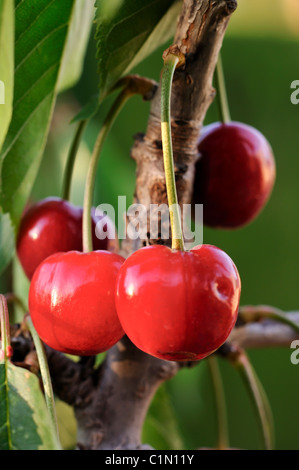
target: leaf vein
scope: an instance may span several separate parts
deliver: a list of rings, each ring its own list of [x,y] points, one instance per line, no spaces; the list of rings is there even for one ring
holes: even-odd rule
[[[20,34],[15,43],[15,45],[16,47],[18,43],[25,33],[30,30],[30,29],[39,19],[42,14],[57,0],[50,0],[50,1],[40,12],[35,18],[21,34]],[[20,4],[16,7],[15,12],[20,5]],[[24,1],[26,0],[22,0],[22,4]]]
[[[15,11],[17,11],[17,10],[24,2],[25,1],[27,0],[19,0],[19,2],[17,6],[15,7]]]
[[[3,162],[5,158],[12,148],[26,126],[27,124],[30,120],[35,114],[42,105],[51,94],[53,94],[53,90],[52,90],[41,100],[37,107],[35,107],[23,124],[18,131],[8,147],[5,151],[2,156],[2,157]]]
[[[55,33],[60,30],[64,28],[69,24],[67,23],[65,23],[61,25],[54,29],[41,40],[36,45],[23,59],[17,66],[15,69],[15,74],[21,66],[40,46],[41,45]]]
[[[35,88],[37,84],[49,74],[60,62],[60,60],[56,62],[50,67],[40,76],[35,81],[30,88],[28,88],[24,94],[14,103],[14,109],[18,107],[21,102],[32,90],[34,88]]]

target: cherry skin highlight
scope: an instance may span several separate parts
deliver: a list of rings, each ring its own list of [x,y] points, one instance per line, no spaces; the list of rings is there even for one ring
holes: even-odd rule
[[[31,279],[36,268],[44,259],[53,254],[58,252],[75,251],[82,251],[82,225],[83,209],[74,205],[69,202],[59,198],[51,197],[42,200],[30,207],[24,214],[20,224],[17,241],[17,252],[19,260],[27,277]],[[96,237],[95,232],[96,224],[100,221],[101,217],[95,215],[95,210],[93,207],[91,216],[93,243],[94,250],[105,250],[114,251],[117,244],[116,235],[114,238],[112,222],[107,216],[105,219],[106,223],[103,228],[104,232],[108,231],[112,235],[102,240]]]
[[[205,127],[199,140],[198,149],[200,156],[196,166],[194,185],[193,204],[203,204],[203,223],[207,226],[222,229],[235,229],[245,226],[255,219],[267,203],[274,185],[276,174],[276,168],[273,153],[270,145],[264,136],[256,129],[248,125],[236,122],[222,123],[216,122]]]
[[[84,356],[94,355],[107,350],[120,340],[124,333],[117,316],[114,297],[116,277],[124,259],[120,255],[103,250],[84,253],[73,251],[51,255],[39,265],[34,274],[29,289],[29,309],[33,324],[42,341],[55,350],[75,355]]]
[[[237,319],[241,287],[240,278],[236,267],[230,257],[219,248],[209,245],[198,246],[187,252],[175,251],[165,246],[157,245],[139,249],[125,261],[118,273],[116,287],[116,306],[118,315],[124,331],[136,347],[153,356],[167,360],[181,361],[198,360],[207,356],[220,347],[228,337]]]

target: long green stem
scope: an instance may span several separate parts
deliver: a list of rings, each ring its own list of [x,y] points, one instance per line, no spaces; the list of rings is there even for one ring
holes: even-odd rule
[[[125,88],[116,99],[109,112],[106,118],[96,141],[91,158],[88,170],[85,186],[83,214],[83,252],[90,252],[93,250],[91,226],[91,212],[94,188],[95,184],[97,167],[102,148],[106,137],[109,132],[114,121],[127,99],[131,96],[132,92]]]
[[[0,295],[0,315],[1,337],[1,343],[0,356],[0,360],[4,360],[6,357],[9,358],[11,357],[13,352],[10,343],[10,334],[9,317],[7,304],[6,299],[4,295]]]
[[[228,428],[226,408],[226,404],[224,390],[221,376],[218,363],[217,358],[213,356],[208,356],[207,361],[212,381],[215,397],[218,425],[218,449],[221,450],[229,449]]]
[[[23,301],[16,295],[12,293],[7,293],[6,295],[5,293],[5,298],[8,304],[11,303],[18,305],[22,310],[24,314],[27,313],[27,309]]]
[[[161,127],[163,154],[165,175],[169,210],[170,210],[170,219],[172,234],[172,249],[184,251],[184,243],[181,224],[181,216],[178,202],[175,178],[172,144],[171,125],[171,91],[174,72],[179,62],[179,58],[177,55],[169,54],[164,58],[164,65],[162,73],[161,86]]]
[[[216,85],[217,93],[217,100],[222,123],[229,123],[231,120],[228,102],[226,88],[224,75],[221,55],[219,54],[215,72]]]
[[[87,124],[87,120],[81,120],[78,124],[70,149],[67,159],[66,166],[64,172],[64,177],[62,187],[62,198],[66,200],[70,200],[71,184],[72,176],[76,157],[80,144],[82,136]]]
[[[39,366],[41,374],[46,402],[50,417],[53,429],[57,437],[57,441],[59,442],[59,434],[56,414],[54,394],[46,356],[43,345],[34,327],[31,319],[28,314],[26,317],[26,323],[29,330],[33,339],[33,340],[38,358]]]
[[[271,409],[264,389],[257,376],[245,352],[241,350],[233,359],[231,362],[240,374],[244,382],[254,406],[260,423],[263,441],[263,446],[265,450],[271,450],[273,447],[273,435],[274,435]]]

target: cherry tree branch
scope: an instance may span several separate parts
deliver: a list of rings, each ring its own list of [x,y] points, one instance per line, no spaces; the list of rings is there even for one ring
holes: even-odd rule
[[[201,128],[207,111],[215,96],[215,91],[212,85],[214,73],[223,39],[230,17],[237,5],[236,0],[220,0],[216,1],[206,0],[197,1],[193,0],[185,0],[178,20],[176,33],[173,44],[184,54],[186,61],[184,66],[176,70],[173,79],[171,102],[171,122],[174,165],[178,203],[182,205],[191,203],[195,164],[198,158],[197,144]],[[137,172],[134,202],[147,208],[149,214],[151,205],[161,206],[168,203],[163,158],[161,135],[161,118],[160,113],[161,87],[160,85],[152,101],[147,128],[145,135],[138,134],[131,152],[132,157],[136,162]],[[123,240],[121,255],[127,256],[137,249],[146,244],[162,243],[171,245],[171,240],[161,240],[159,233],[157,237],[151,240],[149,218],[146,226],[141,228],[148,236],[147,240]],[[163,63],[161,58],[161,69]]]
[[[291,342],[299,339],[299,312],[297,311],[284,313],[274,307],[261,305],[263,306],[251,306],[243,307],[243,312],[247,313],[247,318],[246,322],[242,321],[242,308],[238,323],[231,333],[227,341],[229,343],[245,349],[252,348],[281,347],[290,347]],[[289,320],[289,324],[277,316],[275,320],[276,313],[285,315],[285,319]],[[248,318],[248,314],[252,314],[252,322]],[[290,326],[293,322],[294,327]]]
[[[125,336],[120,342],[109,351],[105,360],[101,367],[98,385],[94,387],[91,397],[91,401],[87,407],[75,407],[75,412],[78,423],[78,441],[80,447],[97,450],[148,448],[141,445],[141,436],[146,413],[156,391],[161,384],[175,375],[178,370],[178,364],[174,362],[162,361],[146,354],[136,348]]]

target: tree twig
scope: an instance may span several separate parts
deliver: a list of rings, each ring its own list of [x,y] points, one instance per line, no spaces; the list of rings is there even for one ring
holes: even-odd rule
[[[299,338],[298,328],[299,326],[299,312],[282,312],[272,306],[255,306],[245,307],[246,311],[246,322],[241,320],[233,330],[227,341],[231,344],[247,349],[248,348],[281,347],[290,347],[291,342]],[[251,317],[251,321],[249,321],[249,308],[252,313]]]

